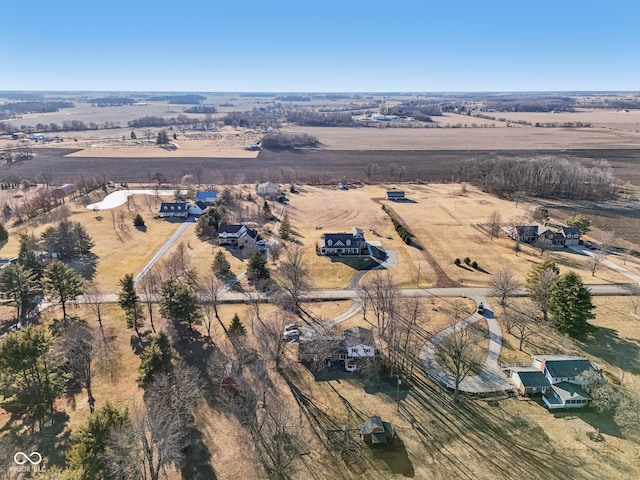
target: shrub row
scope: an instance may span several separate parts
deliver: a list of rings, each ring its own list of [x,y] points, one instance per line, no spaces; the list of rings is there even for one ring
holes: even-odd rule
[[[413,235],[411,233],[401,222],[397,220],[386,206],[387,205],[382,205],[382,208],[389,216],[395,229],[400,237],[407,245],[411,244],[412,239]]]

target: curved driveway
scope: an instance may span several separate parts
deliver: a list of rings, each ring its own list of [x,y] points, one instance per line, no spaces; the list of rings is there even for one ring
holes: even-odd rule
[[[483,302],[485,309],[485,316],[489,332],[489,344],[487,357],[480,372],[476,375],[464,377],[459,386],[460,391],[472,393],[482,393],[509,390],[512,386],[501,370],[497,361],[501,350],[502,342],[502,334],[500,325],[494,316],[491,307],[484,296],[471,297],[477,303]],[[420,351],[419,357],[427,374],[435,381],[451,389],[455,389],[455,381],[453,375],[444,368],[437,362],[435,352],[440,342],[452,333],[454,325],[438,332],[430,338]],[[484,316],[477,313],[475,313],[455,325],[459,328],[461,324],[467,326],[479,321]]]

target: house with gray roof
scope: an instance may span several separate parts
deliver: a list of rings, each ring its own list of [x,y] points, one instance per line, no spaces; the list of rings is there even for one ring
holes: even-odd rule
[[[221,225],[218,230],[218,241],[219,245],[236,245],[241,248],[255,244],[259,238],[258,232],[241,224],[228,224],[226,225]]]
[[[363,230],[355,226],[351,231],[339,233],[326,233],[322,235],[318,245],[318,252],[323,255],[358,255],[363,253],[367,248]]]
[[[189,213],[189,205],[185,202],[162,202],[160,209],[160,215],[166,218],[171,217],[186,218]]]
[[[537,223],[533,223],[528,225],[514,226],[509,232],[511,238],[516,241],[529,244],[533,244],[544,243],[549,246],[561,246],[578,245],[580,238],[580,233],[579,229],[569,227],[551,228],[548,226]]]
[[[315,367],[331,366],[335,362],[342,362],[353,365],[357,359],[373,358],[376,354],[374,336],[372,330],[361,327],[356,327],[343,330],[342,335],[315,335],[307,337],[303,336],[299,339],[298,348],[298,361],[311,364]],[[353,372],[354,368],[348,370]]]
[[[595,369],[589,360],[583,357],[567,355],[532,355],[533,361],[529,366],[523,365],[510,368],[510,377],[514,387],[523,394],[528,395],[541,394],[544,404],[550,409],[581,408],[587,405],[591,398],[583,388],[586,382],[584,374]]]

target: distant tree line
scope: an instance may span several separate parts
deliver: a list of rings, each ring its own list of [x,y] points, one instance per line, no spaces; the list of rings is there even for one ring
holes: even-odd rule
[[[308,110],[295,110],[293,111],[289,111],[286,116],[286,121],[292,123],[302,126],[317,126],[340,127],[349,127],[356,126],[350,113],[324,113]]]
[[[159,101],[157,102],[167,101],[171,104],[199,104],[207,98],[201,95],[191,94],[187,95],[175,95],[157,96],[153,96],[147,97],[147,101]]]
[[[35,102],[44,100],[44,96],[40,93],[22,92],[9,92],[3,91],[5,92],[0,92],[0,97],[8,100],[23,101],[30,101]]]
[[[244,127],[253,128],[265,125],[276,127],[280,125],[279,118],[281,115],[281,108],[278,104],[276,106],[255,108],[250,111],[243,111],[245,112],[235,111],[231,112],[221,119],[225,125],[230,125],[236,127]]]
[[[384,113],[391,115],[405,116],[409,116],[419,121],[430,122],[432,121],[431,116],[442,116],[442,108],[439,104],[429,103],[426,104],[422,101],[407,101],[395,106],[388,107]]]
[[[197,105],[192,107],[184,109],[184,113],[201,114],[210,114],[217,113],[217,109],[215,106],[211,105]]]
[[[22,125],[18,127],[6,122],[0,122],[0,133],[10,134],[18,132],[31,133],[61,132],[66,131],[81,131],[90,130],[111,129],[120,128],[119,122],[108,121],[99,124],[94,122],[85,123],[84,121],[76,120],[70,120],[66,121],[63,121],[62,124],[53,123],[47,124],[39,123],[34,126],[30,125]]]
[[[535,123],[524,120],[513,120],[502,117],[497,117],[489,115],[485,113],[476,113],[472,116],[479,118],[499,121],[506,123],[508,127],[511,124],[533,126],[539,128],[591,128],[594,124],[586,122],[535,122]]]
[[[157,127],[162,127],[172,125],[185,125],[199,123],[200,120],[190,118],[185,115],[181,114],[176,117],[166,118],[154,116],[147,116],[132,120],[127,123],[130,128]]]
[[[18,115],[33,113],[47,113],[56,112],[64,108],[71,108],[75,105],[71,102],[54,101],[48,102],[28,101],[26,102],[19,102],[7,103],[0,105],[0,119],[6,119],[13,118]]]
[[[263,136],[262,141],[262,145],[264,148],[277,149],[287,149],[305,147],[317,147],[320,143],[316,137],[305,133],[296,134],[278,133],[273,133]]]
[[[134,99],[126,97],[103,97],[101,98],[97,98],[89,99],[88,102],[95,106],[102,107],[116,106],[129,105],[134,103]]]
[[[311,100],[311,97],[306,95],[297,95],[294,94],[290,95],[282,95],[275,97],[276,100],[294,102],[307,102]]]
[[[494,98],[485,102],[481,110],[486,111],[511,112],[574,112],[575,98],[567,97],[534,97],[530,98],[524,97],[513,97],[509,98]]]
[[[609,164],[605,162],[590,164],[582,164],[562,158],[548,156],[528,159],[499,157],[482,161],[471,159],[460,164],[454,177],[456,181],[467,182],[477,185],[485,191],[501,196],[506,197],[522,192],[529,195],[550,198],[583,199],[598,200],[614,198],[616,192],[613,175]]]

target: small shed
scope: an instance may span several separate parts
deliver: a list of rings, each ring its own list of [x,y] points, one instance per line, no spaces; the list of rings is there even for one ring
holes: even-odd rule
[[[367,421],[360,425],[360,434],[363,441],[369,445],[386,444],[392,441],[395,437],[395,433],[392,426],[389,422],[383,422],[379,415],[375,415],[370,417]]]
[[[397,201],[400,200],[405,200],[405,193],[404,191],[396,190],[389,190],[391,191],[387,191],[386,196],[387,200]]]
[[[267,182],[258,185],[257,190],[258,195],[265,197],[277,196],[280,192],[279,186],[276,184],[271,182]]]
[[[239,385],[236,379],[232,377],[227,377],[221,380],[220,388],[221,392],[229,396],[236,396],[239,392]]]

